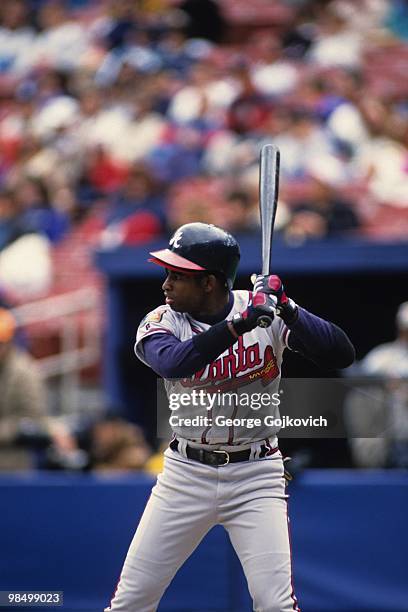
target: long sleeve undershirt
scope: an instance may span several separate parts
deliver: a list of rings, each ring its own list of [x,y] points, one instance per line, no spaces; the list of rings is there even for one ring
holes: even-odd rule
[[[181,341],[173,335],[165,333],[152,334],[143,341],[143,347],[145,359],[156,373],[167,379],[189,377],[213,361],[229,347],[235,343],[236,339],[229,330],[225,321],[220,321],[201,334],[185,341]],[[355,355],[354,348],[347,336],[338,326],[315,315],[299,307],[299,315],[297,321],[289,326],[290,332],[288,344],[290,349],[294,350],[326,370],[338,369],[348,367],[354,361]]]

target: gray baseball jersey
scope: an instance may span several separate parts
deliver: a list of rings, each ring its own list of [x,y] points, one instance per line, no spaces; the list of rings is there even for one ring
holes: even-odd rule
[[[171,408],[173,403],[175,412],[171,417],[170,423],[175,434],[188,440],[205,444],[249,445],[253,440],[274,439],[279,428],[274,422],[279,415],[279,387],[283,351],[286,347],[290,331],[279,317],[275,317],[270,328],[256,328],[239,337],[236,343],[212,362],[189,378],[164,381]],[[153,334],[162,333],[172,334],[182,342],[209,329],[210,325],[194,319],[188,314],[173,311],[169,306],[163,305],[150,312],[143,320],[138,328],[134,352],[147,366],[143,352],[143,340]],[[251,299],[251,292],[244,290],[235,290],[233,306],[226,320],[231,320],[234,314],[245,311]],[[186,397],[189,392],[192,400],[181,404],[176,399],[182,394]],[[205,392],[198,395],[199,390]]]

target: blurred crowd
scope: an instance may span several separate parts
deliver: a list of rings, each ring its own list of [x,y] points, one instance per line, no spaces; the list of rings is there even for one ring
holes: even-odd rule
[[[258,226],[257,195],[259,149],[264,143],[275,142],[281,149],[281,183],[278,225],[283,238],[290,243],[347,234],[401,237],[406,236],[408,201],[408,83],[405,77],[408,65],[408,5],[400,0],[277,0],[263,26],[240,28],[245,35],[238,40],[231,15],[245,9],[245,2],[228,0],[3,0],[0,10],[0,252],[28,234],[35,234],[54,246],[87,219],[90,239],[105,248],[151,240],[192,219],[219,223],[233,232],[251,232]],[[45,244],[39,241],[29,246],[41,254]],[[252,13],[262,10],[263,1],[256,0]],[[2,276],[2,258],[0,253],[0,285]]]

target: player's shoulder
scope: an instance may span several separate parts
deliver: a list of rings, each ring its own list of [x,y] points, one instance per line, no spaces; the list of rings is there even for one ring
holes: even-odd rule
[[[167,304],[163,304],[158,306],[154,309],[150,311],[145,315],[141,321],[139,326],[141,327],[147,323],[160,323],[164,321],[171,321],[175,319],[175,315],[179,314],[171,310],[170,306],[166,305]]]
[[[141,326],[145,322],[154,322],[158,323],[165,317],[171,317],[171,310],[169,306],[164,304],[158,306],[154,309],[147,313],[143,318],[140,324]]]
[[[166,331],[176,330],[183,322],[186,314],[173,311],[169,305],[162,304],[146,314],[143,318],[139,325],[138,332],[141,333],[151,332],[155,330],[159,331],[160,330]]]

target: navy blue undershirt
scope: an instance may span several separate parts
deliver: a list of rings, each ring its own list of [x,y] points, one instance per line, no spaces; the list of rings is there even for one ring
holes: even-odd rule
[[[143,342],[143,347],[145,359],[156,373],[166,379],[189,377],[204,367],[237,341],[226,326],[225,319],[232,307],[234,299],[233,292],[230,293],[228,304],[216,315],[201,317],[200,321],[213,325],[208,332],[203,332],[202,337],[210,332],[210,343],[206,342],[206,350],[201,352],[195,343],[193,338],[181,341],[171,334],[165,333],[157,333],[147,337]],[[315,315],[299,307],[299,315],[297,321],[288,327],[291,331],[288,342],[289,348],[301,354],[326,370],[331,370],[348,367],[354,361],[355,355],[354,348],[347,336],[338,326]],[[209,346],[213,348],[213,355],[210,355]]]
[[[195,316],[194,318],[199,321],[211,325],[213,325],[218,322],[225,320],[232,308],[234,303],[234,295],[232,291],[229,291],[229,296],[227,304],[225,305],[223,309],[214,315],[201,315],[198,320]]]

